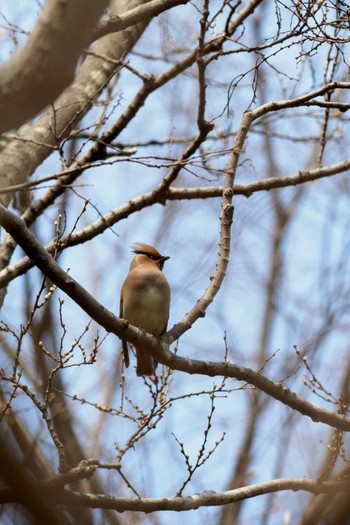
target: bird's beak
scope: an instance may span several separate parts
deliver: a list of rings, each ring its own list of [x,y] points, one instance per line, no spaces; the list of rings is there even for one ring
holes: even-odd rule
[[[171,257],[167,256],[162,256],[158,263],[158,266],[162,272],[163,268],[165,261],[169,259]]]

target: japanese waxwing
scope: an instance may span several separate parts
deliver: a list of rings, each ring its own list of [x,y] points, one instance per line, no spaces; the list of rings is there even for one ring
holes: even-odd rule
[[[126,319],[131,324],[155,336],[160,336],[166,331],[169,314],[170,298],[170,287],[162,271],[164,263],[169,257],[163,256],[152,246],[142,243],[136,243],[131,246],[132,251],[136,254],[131,263],[128,274],[122,287],[120,302],[120,317]],[[137,367],[136,371],[138,376],[153,375],[157,364],[146,350],[141,346],[135,347],[137,360]],[[125,366],[129,367],[129,358],[127,342],[123,339],[122,343]]]

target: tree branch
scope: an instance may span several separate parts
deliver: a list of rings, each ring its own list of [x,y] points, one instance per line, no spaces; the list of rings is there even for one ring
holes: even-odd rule
[[[179,5],[187,4],[190,0],[152,0],[144,5],[140,5],[124,13],[100,22],[93,36],[94,39],[100,38],[108,34],[122,30],[132,25],[142,22],[148,21],[152,18],[158,16],[162,13],[170,9]]]
[[[45,481],[40,483],[40,488],[52,504],[62,504],[83,507],[115,510],[119,512],[132,511],[144,512],[169,511],[186,511],[206,507],[226,505],[261,495],[288,490],[297,491],[301,490],[315,494],[335,494],[349,491],[349,480],[329,482],[321,482],[307,478],[281,478],[246,486],[241,488],[218,493],[209,490],[189,496],[169,498],[165,497],[155,498],[128,498],[108,496],[101,494],[84,494],[66,490],[60,490],[58,485],[55,489],[50,481],[49,486]],[[17,492],[4,489],[0,493],[0,503],[21,502],[22,495]]]
[[[319,482],[315,480],[306,478],[296,479],[282,478],[252,485],[221,493],[217,493],[213,491],[207,491],[187,497],[162,498],[115,498],[102,495],[86,494],[82,494],[65,491],[60,502],[68,503],[72,505],[86,506],[93,508],[108,508],[117,510],[122,512],[129,510],[144,512],[151,512],[163,510],[174,511],[182,511],[196,509],[203,507],[224,505],[250,498],[274,492],[289,490],[297,491],[302,490],[316,494],[323,493],[334,494],[349,491],[349,480],[334,482]]]
[[[83,49],[90,41],[98,20],[109,3],[108,0],[77,0],[73,2],[66,0],[46,0],[41,15],[26,45],[14,53],[10,60],[0,66],[0,133],[16,127],[33,117],[55,99],[68,84],[72,81],[78,59]]]
[[[72,299],[92,318],[109,332],[113,333],[122,339],[126,339],[135,345],[142,345],[161,363],[171,368],[191,374],[206,375],[210,377],[218,376],[229,377],[248,382],[286,405],[309,417],[314,421],[323,423],[350,432],[350,419],[319,407],[298,396],[280,383],[272,381],[261,374],[245,367],[224,362],[208,362],[183,358],[171,352],[164,340],[170,343],[174,341],[172,334],[177,332],[176,326],[165,335],[164,339],[158,339],[144,332],[129,324],[126,320],[120,319],[102,305],[77,282],[68,274],[62,270],[53,258],[41,245],[35,237],[27,228],[23,220],[18,217],[0,204],[0,223],[35,263],[38,268]]]

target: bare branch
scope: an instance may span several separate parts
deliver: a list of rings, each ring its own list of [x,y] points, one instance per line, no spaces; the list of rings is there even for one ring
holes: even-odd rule
[[[169,511],[186,511],[203,507],[225,505],[261,495],[288,490],[297,491],[301,490],[315,494],[334,494],[349,491],[349,481],[345,480],[333,482],[320,482],[316,480],[305,478],[282,478],[255,484],[233,490],[220,493],[211,490],[189,496],[169,498],[164,497],[158,498],[124,498],[107,496],[100,494],[84,494],[66,490],[62,491],[57,489],[52,492],[46,492],[51,502],[57,504],[67,504],[80,507],[112,509],[119,512],[132,511],[142,512]],[[21,501],[21,495],[2,491],[0,495],[0,502]],[[45,481],[40,487],[44,491]]]
[[[186,4],[191,0],[152,0],[144,5],[140,5],[126,12],[111,18],[105,21],[101,21],[93,35],[94,40],[110,33],[119,31],[137,23],[147,21],[172,8],[181,5]]]
[[[350,430],[350,421],[343,416],[321,408],[301,398],[282,385],[271,380],[260,374],[242,366],[226,363],[199,361],[180,357],[170,351],[166,344],[160,340],[134,327],[124,320],[119,318],[105,308],[76,281],[59,267],[55,260],[40,244],[35,237],[26,227],[22,219],[19,218],[0,204],[0,224],[8,231],[41,271],[46,275],[63,291],[70,297],[90,316],[99,324],[122,339],[126,339],[135,345],[141,344],[160,362],[172,368],[191,374],[195,373],[212,377],[217,376],[232,377],[252,384],[269,395],[312,419],[346,431]],[[177,325],[165,335],[164,340],[174,342],[173,334],[178,331]],[[224,231],[229,225],[229,221],[224,226]],[[208,300],[205,295],[201,302]]]
[[[98,20],[108,4],[108,0],[104,0],[97,2],[93,0],[80,0],[73,2],[65,0],[48,0],[45,4],[38,23],[25,46],[13,54],[10,60],[0,66],[0,112],[2,116],[0,126],[0,133],[16,127],[35,115],[53,101],[72,80],[78,59],[83,49],[90,41]]]

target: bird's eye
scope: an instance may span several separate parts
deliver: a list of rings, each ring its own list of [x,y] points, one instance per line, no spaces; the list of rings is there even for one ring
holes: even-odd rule
[[[157,259],[154,255],[148,254],[147,254],[150,259],[152,260],[156,260]]]

